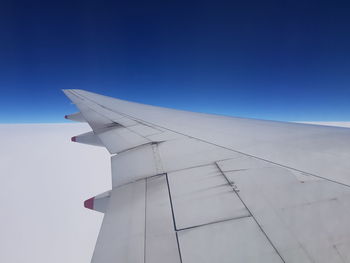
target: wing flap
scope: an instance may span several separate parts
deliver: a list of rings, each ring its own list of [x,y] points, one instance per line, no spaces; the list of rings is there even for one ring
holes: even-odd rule
[[[150,142],[150,140],[139,135],[122,126],[115,126],[117,127],[112,127],[96,133],[97,135],[110,153],[113,154],[122,152]]]
[[[145,262],[161,262],[180,263],[180,257],[176,231],[175,233],[168,190],[165,175],[161,175],[121,186],[113,189],[105,216],[92,259],[92,263],[129,262],[133,262],[138,263]]]
[[[251,217],[243,217],[245,218],[235,219],[180,231],[178,235],[183,263],[190,263],[194,262],[209,263],[217,262],[224,263],[240,262],[259,263],[282,263],[282,260]]]
[[[131,184],[125,185],[119,188],[113,189],[111,195],[108,208],[107,209],[95,248],[92,260],[93,263],[128,262],[143,262],[144,258],[145,214],[145,201],[146,185],[144,180]]]
[[[225,179],[221,172],[215,164],[207,165],[168,173],[169,183],[169,188],[171,193],[177,230],[184,229],[231,219],[250,216],[248,211],[241,202]]]
[[[112,178],[113,186],[116,186],[134,181],[143,178],[155,175],[202,165],[212,164],[216,161],[232,158],[236,158],[240,155],[231,151],[217,147],[213,145],[190,138],[182,136],[180,139],[158,142],[151,142],[143,144],[123,152],[112,157]],[[134,165],[136,163],[139,165]]]
[[[158,165],[156,153],[157,149],[157,145],[153,144],[147,144],[136,148],[123,152],[112,157],[112,183],[113,187],[125,184],[144,178],[160,174],[163,172],[161,167]]]
[[[146,210],[146,233],[145,262],[158,262],[181,263],[180,258],[179,249],[177,241],[177,234],[174,228],[174,223],[171,210],[171,204],[165,175],[161,175],[146,179],[147,183]]]

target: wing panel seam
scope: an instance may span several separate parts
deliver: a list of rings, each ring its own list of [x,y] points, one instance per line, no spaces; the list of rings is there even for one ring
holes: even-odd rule
[[[175,217],[173,205],[171,194],[171,192],[168,178],[168,174],[166,172],[165,175],[168,191],[169,198],[171,209],[172,217],[173,221],[173,225],[176,237],[177,244],[179,256],[180,258],[180,262],[182,263],[182,257],[181,252],[180,245],[178,237],[178,230],[177,230]]]
[[[245,203],[239,194],[234,185],[232,185],[232,183],[227,177],[221,169],[219,165],[215,162],[215,164],[222,175],[230,186],[232,187],[233,191],[237,196],[247,210],[250,215],[253,219],[257,225],[268,241],[275,251],[282,261],[283,262],[285,263],[285,261],[280,253],[275,246],[272,241],[259,223],[258,221],[252,213],[248,206]]]

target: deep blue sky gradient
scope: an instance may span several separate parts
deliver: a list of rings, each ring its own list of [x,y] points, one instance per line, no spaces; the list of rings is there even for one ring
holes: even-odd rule
[[[62,115],[76,111],[60,90],[67,88],[79,88],[128,100],[189,110],[247,117],[281,120],[338,121],[350,120],[350,1],[342,1],[147,1],[14,1],[3,0],[0,4],[0,122],[63,122]]]

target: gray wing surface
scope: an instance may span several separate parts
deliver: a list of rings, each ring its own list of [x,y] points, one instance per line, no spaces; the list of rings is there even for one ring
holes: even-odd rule
[[[350,162],[350,129],[227,117],[182,111],[129,102],[104,96],[81,90],[63,90],[80,112],[66,118],[86,121],[92,128],[91,132],[74,137],[74,141],[103,146],[110,152],[112,165],[112,190],[95,198],[94,209],[106,213],[92,259],[93,263],[126,262],[284,262],[350,262]]]

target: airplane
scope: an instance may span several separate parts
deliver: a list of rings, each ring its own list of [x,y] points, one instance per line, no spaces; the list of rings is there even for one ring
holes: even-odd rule
[[[76,89],[68,89],[63,91],[80,112],[65,116],[70,120],[87,122],[93,130],[73,137],[71,141],[105,147],[111,156],[112,189],[85,201],[85,207],[104,213],[104,217],[91,262],[96,263],[122,262],[127,263],[204,263],[261,262],[265,263],[282,262],[320,262],[331,263],[350,262],[350,129],[345,128],[241,118],[190,112],[130,102]]]

